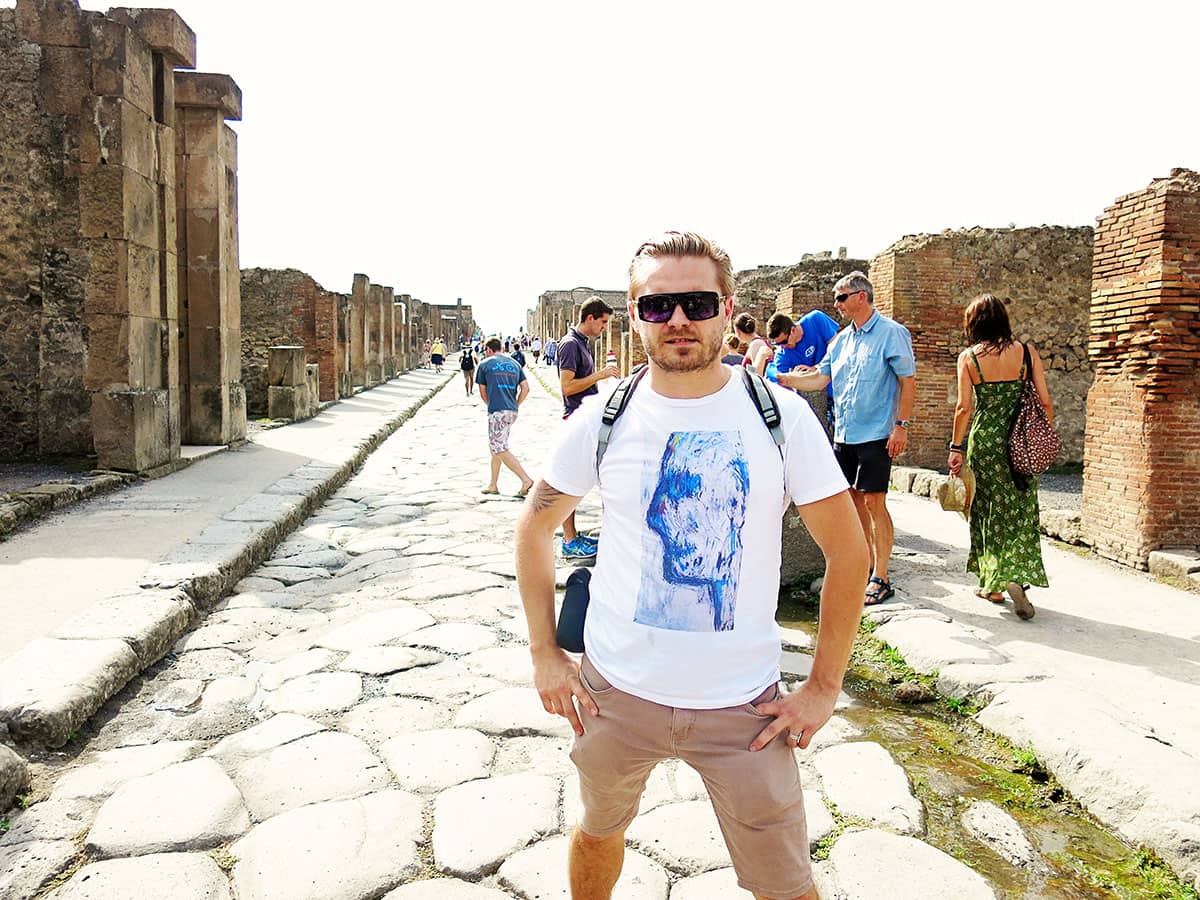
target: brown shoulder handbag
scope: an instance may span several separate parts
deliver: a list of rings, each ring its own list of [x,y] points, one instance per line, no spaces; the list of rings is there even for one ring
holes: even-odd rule
[[[1028,345],[1024,345],[1024,376],[1021,394],[1012,418],[1009,436],[1009,460],[1014,479],[1023,490],[1028,485],[1028,477],[1043,473],[1053,464],[1061,449],[1061,441],[1049,420],[1046,412],[1039,399],[1032,377],[1031,359]]]

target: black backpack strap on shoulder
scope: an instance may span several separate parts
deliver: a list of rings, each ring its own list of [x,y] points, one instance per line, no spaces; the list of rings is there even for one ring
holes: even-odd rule
[[[605,406],[599,431],[596,456],[597,474],[601,463],[606,452],[613,427],[616,421],[626,408],[634,390],[646,372],[646,368],[643,364],[621,381],[610,396]]]
[[[743,378],[746,389],[760,414],[782,456],[785,438],[779,406],[764,378],[747,366],[742,368]]]

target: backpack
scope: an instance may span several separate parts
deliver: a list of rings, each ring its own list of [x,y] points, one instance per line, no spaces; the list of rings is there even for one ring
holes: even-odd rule
[[[765,425],[768,429],[782,457],[785,439],[779,407],[764,379],[749,367],[741,367],[744,385]],[[596,456],[597,473],[608,446],[614,424],[627,407],[633,392],[647,371],[646,366],[642,365],[620,382],[606,403],[599,432]]]
[[[463,350],[460,365],[462,371],[472,371],[475,367],[475,360],[470,350]]]

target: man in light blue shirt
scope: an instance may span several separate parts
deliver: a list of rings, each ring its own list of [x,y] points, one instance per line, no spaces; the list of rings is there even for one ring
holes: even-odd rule
[[[888,579],[888,564],[893,545],[894,528],[886,504],[892,460],[906,449],[907,431],[915,397],[915,363],[910,333],[904,326],[878,313],[873,306],[873,287],[863,272],[854,272],[840,279],[834,287],[836,309],[852,323],[832,340],[825,356],[815,368],[804,367],[779,375],[779,384],[802,391],[818,390],[832,384],[835,413],[834,450],[849,484],[871,553],[873,567],[864,604],[873,605],[894,597],[895,591]]]

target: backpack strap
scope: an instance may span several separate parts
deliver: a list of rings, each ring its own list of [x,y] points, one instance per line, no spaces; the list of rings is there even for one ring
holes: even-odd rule
[[[785,438],[782,426],[782,419],[778,404],[763,377],[749,367],[742,367],[742,374],[745,387],[770,433],[782,457]]]
[[[626,408],[634,390],[646,372],[646,365],[641,365],[627,377],[621,381],[610,396],[605,406],[599,431],[596,457],[597,473],[606,451],[613,427],[616,421]]]

